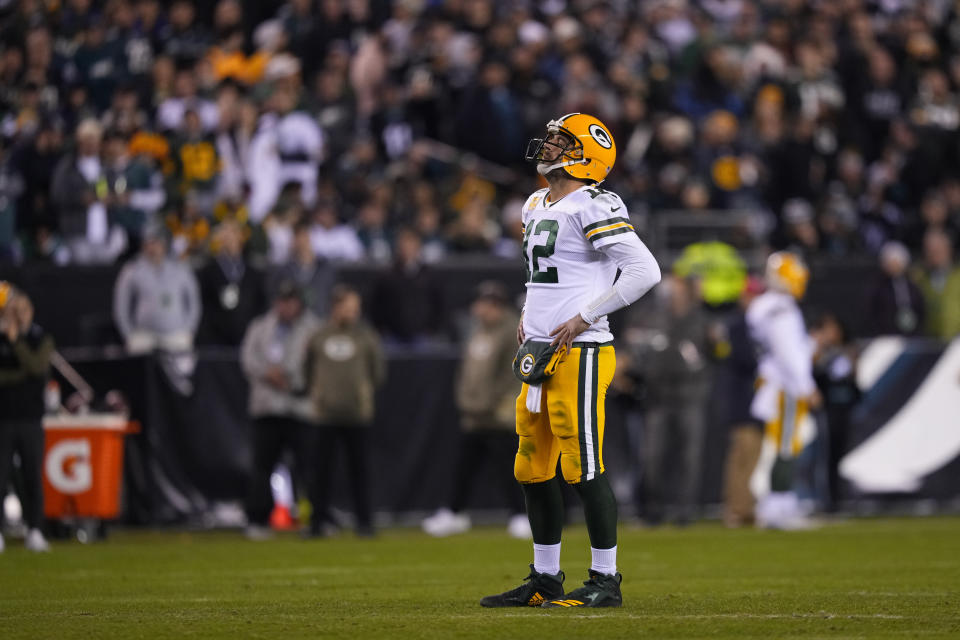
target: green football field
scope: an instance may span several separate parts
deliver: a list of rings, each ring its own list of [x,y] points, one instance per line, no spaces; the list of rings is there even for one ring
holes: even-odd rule
[[[940,518],[852,520],[805,532],[728,531],[715,524],[653,530],[622,527],[619,547],[625,607],[611,610],[481,609],[479,597],[516,585],[526,574],[531,555],[529,543],[509,539],[501,529],[484,528],[459,537],[436,540],[410,529],[389,529],[370,541],[348,535],[314,542],[288,536],[261,543],[246,542],[238,532],[116,532],[109,541],[93,545],[61,542],[49,555],[30,555],[14,540],[0,557],[0,637],[5,638],[300,638],[673,638],[807,638],[960,637],[960,518]],[[565,533],[563,559],[568,591],[585,579],[590,554],[584,528],[575,526]]]

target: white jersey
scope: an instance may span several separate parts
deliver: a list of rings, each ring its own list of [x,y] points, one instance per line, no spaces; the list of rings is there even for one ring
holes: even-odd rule
[[[746,319],[751,337],[758,349],[758,377],[764,382],[755,395],[750,411],[755,418],[766,421],[774,419],[778,410],[777,405],[779,392],[782,391],[796,399],[810,395],[816,389],[812,374],[812,342],[806,332],[803,318],[797,303],[791,295],[779,291],[769,290],[752,301],[746,312]]]
[[[527,271],[527,293],[523,319],[523,329],[527,339],[551,342],[550,332],[564,322],[577,315],[585,305],[611,287],[615,280],[618,267],[614,261],[599,251],[600,247],[623,241],[635,234],[625,206],[619,196],[596,185],[582,187],[555,202],[547,202],[548,189],[541,189],[532,194],[523,206],[522,217],[524,233],[523,250]],[[606,316],[602,316],[574,340],[586,342],[607,342],[613,339]]]

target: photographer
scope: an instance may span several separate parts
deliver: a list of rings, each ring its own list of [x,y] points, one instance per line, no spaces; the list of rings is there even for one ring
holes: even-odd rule
[[[5,494],[10,477],[14,452],[18,453],[23,477],[23,491],[24,517],[28,530],[25,544],[27,549],[38,552],[49,551],[49,545],[39,529],[43,512],[42,467],[44,446],[42,420],[44,409],[44,390],[48,375],[51,354],[54,347],[52,338],[40,327],[33,322],[33,306],[27,296],[5,283],[0,283],[0,407],[4,408],[0,416],[0,494]],[[3,551],[3,539],[0,535],[0,551]]]

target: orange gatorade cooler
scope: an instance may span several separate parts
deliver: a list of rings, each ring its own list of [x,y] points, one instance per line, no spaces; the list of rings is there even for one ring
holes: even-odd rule
[[[59,519],[73,517],[111,519],[118,517],[122,481],[124,436],[139,431],[138,426],[123,416],[115,414],[50,415],[44,418],[45,446],[43,481],[45,512],[46,517]]]

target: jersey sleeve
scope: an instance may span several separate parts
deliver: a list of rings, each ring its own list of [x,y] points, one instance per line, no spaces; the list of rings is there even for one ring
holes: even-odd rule
[[[586,192],[590,197],[581,212],[581,223],[584,236],[591,245],[596,249],[615,243],[625,241],[632,235],[636,235],[623,202],[617,194],[608,191],[591,189]]]

